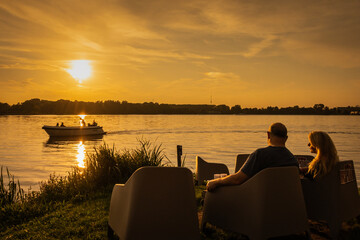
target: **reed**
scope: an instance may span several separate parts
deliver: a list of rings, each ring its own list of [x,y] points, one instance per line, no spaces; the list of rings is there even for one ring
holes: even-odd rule
[[[68,200],[81,195],[86,195],[94,191],[98,191],[104,189],[111,189],[115,183],[125,183],[129,177],[139,168],[145,166],[163,166],[169,163],[163,163],[167,158],[163,152],[161,145],[155,145],[148,140],[140,139],[138,148],[130,150],[116,151],[114,146],[110,147],[105,143],[95,148],[94,153],[87,155],[85,162],[85,168],[74,167],[72,171],[65,177],[50,175],[50,179],[46,182],[40,185],[40,198],[44,201],[51,201]]]
[[[23,222],[52,211],[58,206],[69,201],[76,202],[81,202],[86,199],[90,199],[97,193],[102,192],[110,194],[112,188],[115,183],[123,183],[139,168],[143,166],[163,166],[169,163],[164,161],[168,159],[164,153],[161,145],[156,145],[147,140],[140,139],[138,148],[130,150],[117,151],[114,146],[110,147],[105,143],[95,148],[95,152],[86,156],[86,161],[85,168],[74,167],[66,176],[58,176],[52,173],[47,181],[40,183],[40,191],[24,193],[19,181],[16,182],[13,175],[11,175],[7,169],[7,184],[3,173],[3,169],[1,166],[0,185],[0,200],[1,204],[0,219],[0,229],[9,226]]]
[[[5,183],[4,175],[3,174],[3,166],[1,166],[0,179],[0,206],[2,206],[16,202],[20,202],[24,201],[25,197],[25,195],[23,189],[22,189],[19,181],[16,182],[14,179],[14,175],[10,174],[10,173],[7,167],[6,169],[7,175],[7,183]]]

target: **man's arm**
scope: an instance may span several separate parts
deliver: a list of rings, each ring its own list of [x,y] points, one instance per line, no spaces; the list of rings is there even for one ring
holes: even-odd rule
[[[249,177],[244,173],[240,170],[237,173],[233,174],[230,175],[219,179],[215,179],[208,182],[206,188],[209,191],[213,191],[218,187],[226,185],[239,185],[245,182]]]

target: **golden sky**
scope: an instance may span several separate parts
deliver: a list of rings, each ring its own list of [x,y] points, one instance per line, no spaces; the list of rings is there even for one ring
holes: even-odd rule
[[[0,101],[12,104],[34,98],[53,100],[63,99],[84,101],[115,100],[134,102],[150,102],[184,104],[209,104],[212,97],[212,104],[240,105],[244,107],[291,106],[312,106],[317,102],[332,107],[337,106],[360,105],[360,1],[348,0],[327,1],[299,0],[258,0],[254,1],[240,0],[186,0],[180,1],[158,0],[46,0],[24,0],[8,1],[0,1]],[[83,60],[91,66],[91,76],[80,82],[70,74],[73,60]]]

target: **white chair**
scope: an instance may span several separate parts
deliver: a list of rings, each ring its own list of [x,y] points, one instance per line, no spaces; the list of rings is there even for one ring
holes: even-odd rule
[[[109,220],[109,238],[113,237],[113,231],[122,240],[133,240],[154,239],[161,240],[176,239],[180,240],[189,239],[199,240],[200,236],[194,187],[193,176],[191,171],[186,168],[164,167],[144,167],[137,170],[129,179],[125,184],[116,184],[113,189],[110,205]]]
[[[360,201],[354,168],[353,161],[349,159],[349,161],[340,161],[335,168],[327,175],[315,180],[303,179],[301,180],[305,202],[309,219],[320,221],[326,221],[329,225],[331,236],[335,239],[337,239],[341,226],[341,222],[349,220],[360,215]]]
[[[238,154],[236,160],[235,169],[235,173],[238,172],[246,161],[250,154]]]
[[[229,172],[228,168],[225,164],[219,163],[211,163],[204,160],[200,157],[196,155],[196,168],[195,172],[197,183],[199,185],[203,184],[205,180],[209,180],[214,179],[214,174],[229,174]]]
[[[292,234],[306,232],[310,237],[305,205],[302,192],[298,168],[296,167],[279,167],[275,168],[268,168],[261,171],[241,185],[227,186],[219,187],[213,192],[205,193],[204,208],[201,227],[204,228],[205,224],[209,223],[225,230],[247,235],[251,239],[266,239],[272,237],[284,236]]]

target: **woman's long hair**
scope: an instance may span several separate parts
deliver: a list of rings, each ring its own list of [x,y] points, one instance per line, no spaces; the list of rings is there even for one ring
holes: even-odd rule
[[[309,140],[311,145],[317,149],[317,155],[309,165],[309,169],[308,172],[312,174],[314,178],[323,176],[330,172],[334,168],[336,164],[339,160],[335,146],[332,140],[328,134],[324,132],[320,131],[314,131],[309,134]]]

